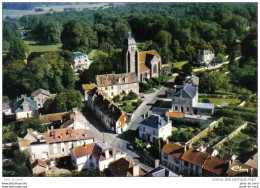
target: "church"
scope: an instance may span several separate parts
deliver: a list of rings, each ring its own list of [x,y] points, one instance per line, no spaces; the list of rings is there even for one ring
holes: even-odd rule
[[[138,81],[143,82],[146,78],[159,77],[162,65],[161,58],[159,54],[154,50],[139,52],[135,41],[130,32],[128,32],[128,35],[124,42],[123,57],[123,63],[122,68],[124,73],[128,73],[135,72],[138,78]]]

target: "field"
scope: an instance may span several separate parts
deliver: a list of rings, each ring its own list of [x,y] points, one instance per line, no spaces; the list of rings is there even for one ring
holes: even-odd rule
[[[29,53],[34,52],[40,52],[53,51],[60,50],[62,45],[60,42],[60,44],[50,45],[42,45],[38,43],[40,42],[32,40],[24,39],[24,41],[28,44],[29,48]]]
[[[87,3],[71,3],[71,5],[57,5],[47,6],[35,7],[35,9],[40,8],[44,9],[44,11],[40,12],[35,12],[35,10],[19,10],[7,9],[3,9],[3,18],[6,18],[4,17],[9,16],[13,18],[18,18],[23,16],[24,15],[28,15],[28,14],[32,15],[39,14],[43,14],[49,12],[53,12],[48,10],[53,9],[53,11],[60,12],[64,10],[64,8],[74,8],[79,11],[80,11],[85,8],[88,8],[93,9],[103,7],[103,8],[107,8],[109,7],[108,4],[110,3],[95,3],[91,4]],[[117,5],[119,4],[114,4]],[[120,4],[122,4],[121,2]]]
[[[208,102],[213,103],[217,105],[221,105],[222,103],[237,104],[241,103],[241,100],[239,99],[234,99],[218,98],[199,98],[199,102]]]

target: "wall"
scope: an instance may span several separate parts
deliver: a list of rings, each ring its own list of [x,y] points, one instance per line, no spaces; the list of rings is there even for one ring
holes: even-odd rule
[[[166,140],[170,135],[171,137],[172,131],[172,121],[169,121],[169,123],[159,129],[159,138],[163,138],[163,140]]]
[[[214,121],[205,129],[197,135],[185,143],[185,145],[187,145],[191,143],[191,144],[194,143],[201,138],[205,136],[208,132],[209,131],[213,129],[217,126],[219,122],[223,121],[223,117],[222,117],[216,121]]]
[[[248,122],[246,122],[240,126],[235,130],[219,142],[215,145],[212,147],[215,148],[220,145],[224,143],[226,141],[232,138],[233,137],[248,125]]]
[[[37,111],[29,111],[27,112],[20,112],[16,113],[16,120],[24,118],[28,118],[29,117],[27,116],[32,117],[37,115]]]

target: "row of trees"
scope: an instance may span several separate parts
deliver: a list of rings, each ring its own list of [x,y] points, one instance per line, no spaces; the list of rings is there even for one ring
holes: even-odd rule
[[[193,3],[188,4],[178,3],[149,4],[145,3],[139,4],[131,3],[124,6],[93,10],[85,9],[81,12],[76,11],[47,13],[43,15],[25,16],[21,17],[19,22],[21,26],[32,31],[32,34],[40,41],[44,43],[57,43],[61,41],[63,44],[63,48],[72,51],[81,50],[87,52],[94,48],[99,47],[105,42],[115,48],[122,47],[124,39],[128,30],[131,30],[137,41],[144,42],[142,50],[151,49],[156,49],[161,55],[164,62],[175,60],[185,60],[194,61],[201,50],[208,49],[214,50],[215,54],[232,54],[235,56],[240,53],[240,47],[236,41],[245,39],[247,32],[247,26],[251,26],[256,25],[257,5],[253,3],[245,4],[228,4],[224,3],[218,4],[203,3],[199,4]]]

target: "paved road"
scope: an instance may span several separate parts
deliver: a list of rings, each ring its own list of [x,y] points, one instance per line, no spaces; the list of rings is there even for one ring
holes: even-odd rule
[[[93,112],[89,108],[85,108],[82,112],[83,114],[86,118],[89,123],[90,130],[91,130],[94,136],[96,141],[106,141],[109,145],[122,151],[125,152],[133,158],[134,162],[140,163],[141,166],[148,171],[152,170],[153,169],[145,164],[152,163],[148,159],[139,155],[135,152],[127,148],[127,144],[130,143],[134,142],[134,139],[136,135],[136,131],[138,127],[139,124],[143,119],[142,115],[147,112],[153,103],[157,100],[158,96],[165,95],[166,90],[173,85],[174,79],[174,78],[170,80],[159,90],[156,90],[155,92],[148,94],[144,94],[144,100],[134,113],[134,118],[129,122],[129,126],[126,132],[123,133],[119,135],[117,135],[113,133],[108,130],[102,125],[101,121],[96,118]]]

